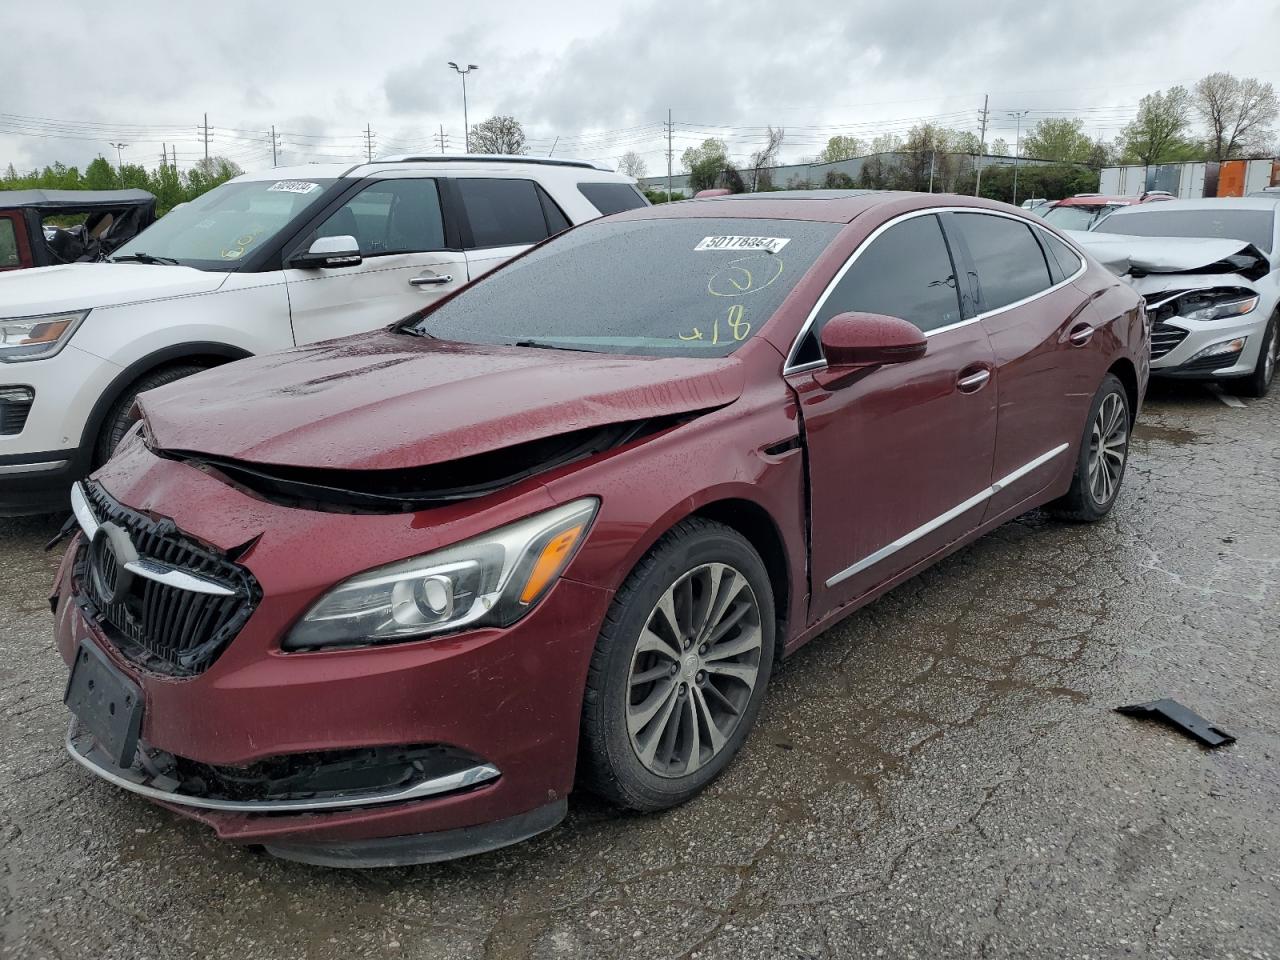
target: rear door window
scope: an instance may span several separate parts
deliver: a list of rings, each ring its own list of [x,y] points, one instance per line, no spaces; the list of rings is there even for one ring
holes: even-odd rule
[[[1045,256],[1027,224],[1009,217],[967,212],[955,214],[954,223],[960,228],[977,276],[980,307],[981,312],[992,311],[1035,295],[1053,284]]]
[[[604,216],[632,209],[643,207],[649,204],[634,186],[624,183],[586,182],[577,184],[578,191]]]
[[[532,180],[488,178],[459,178],[456,182],[464,212],[470,224],[472,239],[471,246],[477,248],[523,245],[538,243],[567,225],[568,221],[548,197],[545,202],[559,215],[555,223],[549,223],[543,192]]]

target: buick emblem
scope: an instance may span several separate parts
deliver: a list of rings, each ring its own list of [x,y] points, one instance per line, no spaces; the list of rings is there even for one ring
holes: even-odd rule
[[[125,530],[112,522],[105,522],[100,525],[89,546],[89,579],[94,600],[101,606],[107,606],[121,601],[128,593],[133,577],[133,573],[125,567],[138,559],[138,554]]]

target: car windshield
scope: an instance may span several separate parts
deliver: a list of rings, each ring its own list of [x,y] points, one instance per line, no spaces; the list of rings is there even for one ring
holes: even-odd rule
[[[1086,231],[1097,216],[1099,208],[1095,207],[1074,205],[1072,206],[1056,206],[1046,211],[1040,211],[1044,220],[1059,229]]]
[[[176,208],[113,253],[112,260],[175,261],[184,265],[211,270],[235,270],[250,256],[273,238],[297,216],[320,199],[334,179],[313,178],[304,180],[242,181],[227,182],[191,201]]]
[[[483,344],[519,344],[608,353],[673,356],[726,356],[758,331],[841,228],[841,224],[766,219],[678,218],[592,223],[573,230],[513,262],[427,314],[408,329],[442,339]]]
[[[1272,250],[1274,212],[1269,210],[1209,208],[1191,209],[1168,209],[1163,203],[1154,209],[1127,211],[1108,218],[1097,225],[1096,232],[1149,237],[1220,238],[1237,240],[1250,243],[1268,254]]]

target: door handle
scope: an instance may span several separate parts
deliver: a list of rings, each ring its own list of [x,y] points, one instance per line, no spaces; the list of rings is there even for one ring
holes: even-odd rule
[[[443,275],[430,274],[421,276],[413,277],[408,280],[409,285],[418,286],[436,285],[448,283],[452,281],[452,276],[447,274]]]
[[[1068,336],[1069,342],[1075,346],[1084,346],[1090,341],[1095,331],[1091,325],[1087,324],[1082,324],[1071,331]]]
[[[970,373],[962,373],[957,380],[957,388],[964,393],[973,393],[981,389],[990,379],[991,373],[989,369],[982,368]]]

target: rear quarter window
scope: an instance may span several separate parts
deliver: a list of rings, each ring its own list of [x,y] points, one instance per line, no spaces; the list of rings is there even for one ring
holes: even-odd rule
[[[585,182],[577,185],[579,192],[599,211],[602,217],[648,205],[647,201],[634,186],[625,183]]]

